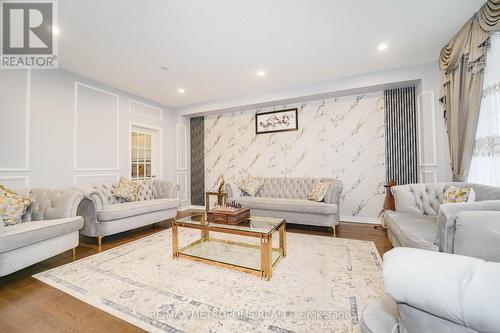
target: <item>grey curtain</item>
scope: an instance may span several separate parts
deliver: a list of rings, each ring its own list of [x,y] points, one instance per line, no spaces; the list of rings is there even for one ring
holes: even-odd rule
[[[491,32],[500,30],[500,0],[488,0],[481,8],[462,28],[442,50],[440,56],[441,82],[441,95],[440,99],[444,107],[448,133],[452,172],[454,181],[466,181],[474,147],[474,140],[478,122],[486,56],[489,44],[489,39]]]
[[[397,185],[411,184],[418,182],[417,164],[417,124],[415,94],[415,87],[408,87],[404,88],[392,89],[384,91],[385,127],[386,167],[386,181],[395,181]]]
[[[204,151],[205,147],[204,140],[205,135],[204,126],[204,117],[196,117],[190,119],[190,138],[191,148],[190,152],[191,156],[191,204],[196,205],[203,206],[205,201],[205,175],[204,164],[205,156]]]

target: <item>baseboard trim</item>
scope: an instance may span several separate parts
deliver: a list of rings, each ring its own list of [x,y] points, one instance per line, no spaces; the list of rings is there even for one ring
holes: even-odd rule
[[[184,211],[192,209],[203,210],[205,210],[205,206],[193,205],[186,205],[184,206],[180,206],[182,207],[178,208],[178,211]]]
[[[379,218],[368,217],[348,216],[340,216],[340,221],[345,222],[359,223],[372,224],[381,224]]]

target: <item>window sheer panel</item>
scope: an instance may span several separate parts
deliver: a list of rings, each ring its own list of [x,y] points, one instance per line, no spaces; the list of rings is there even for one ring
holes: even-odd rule
[[[491,36],[491,48],[488,54],[483,87],[483,94],[481,102],[481,107],[476,136],[474,152],[468,179],[471,182],[500,186],[500,34],[497,33]]]

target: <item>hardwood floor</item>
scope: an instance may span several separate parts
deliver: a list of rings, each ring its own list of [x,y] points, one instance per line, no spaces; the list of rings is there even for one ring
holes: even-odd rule
[[[142,330],[126,322],[89,305],[31,277],[32,275],[70,262],[74,260],[70,250],[59,255],[5,277],[0,278],[0,333],[29,332],[43,333],[48,332],[142,332]],[[376,225],[349,223],[341,223],[337,230],[337,237],[373,241],[381,255],[391,248],[386,232],[381,226]],[[151,227],[147,227],[104,238],[101,252],[163,230],[170,228],[170,222],[166,221]],[[100,252],[95,239],[82,236],[76,254],[76,259],[80,259]],[[323,229],[294,226],[289,226],[286,231],[297,233],[321,235],[328,237],[333,237],[332,233]],[[179,216],[184,216],[195,213],[196,211],[179,212]]]

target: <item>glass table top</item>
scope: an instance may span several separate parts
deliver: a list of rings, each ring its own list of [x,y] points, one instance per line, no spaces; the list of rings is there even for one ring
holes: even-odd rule
[[[225,229],[236,230],[249,231],[262,234],[267,234],[274,231],[278,226],[284,222],[284,219],[251,216],[248,221],[235,225],[224,224],[210,223],[206,222],[206,214],[201,214],[190,216],[176,220],[177,224],[178,223],[197,225],[208,225],[214,227]]]

